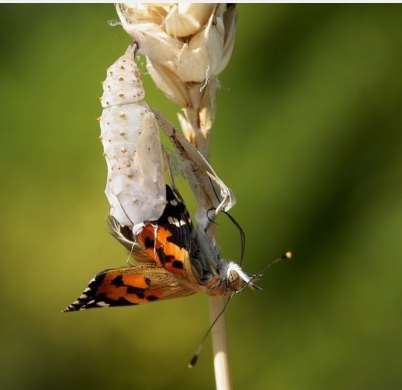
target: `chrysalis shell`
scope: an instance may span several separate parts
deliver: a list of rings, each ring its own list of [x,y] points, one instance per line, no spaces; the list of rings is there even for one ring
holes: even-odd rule
[[[213,221],[221,211],[228,211],[235,205],[236,201],[234,194],[217,175],[210,164],[194,146],[187,140],[185,136],[181,133],[157,110],[152,109],[161,128],[172,142],[182,161],[186,163],[187,167],[185,174],[192,190],[197,200],[199,208],[195,216],[198,224],[206,231]]]
[[[157,122],[153,113],[144,99],[145,95],[139,71],[134,58],[135,46],[130,46],[125,54],[116,61],[107,71],[107,77],[103,84],[103,95],[100,100],[103,108],[103,112],[100,118],[101,136],[108,171],[107,182],[105,192],[111,207],[110,213],[121,225],[133,228],[134,233],[138,233],[142,227],[143,222],[157,220],[162,215],[166,202],[166,190],[162,152]]]

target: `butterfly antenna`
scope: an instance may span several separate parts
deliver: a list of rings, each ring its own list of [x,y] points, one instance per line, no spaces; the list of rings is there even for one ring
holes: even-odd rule
[[[254,275],[249,275],[250,279],[241,289],[236,291],[235,294],[241,293],[244,290],[249,286],[257,290],[262,290],[260,287],[253,283],[256,280],[258,280],[262,278],[263,274],[264,271],[271,266],[283,260],[287,259],[291,259],[292,255],[292,252],[288,251],[280,257],[271,262],[258,273]]]
[[[239,265],[241,266],[244,258],[245,249],[246,241],[246,237],[244,232],[239,223],[227,212],[223,210],[222,211],[231,221],[236,227],[238,230],[240,234],[241,242],[241,253]],[[210,182],[216,198],[219,202],[220,200],[217,194],[216,190],[210,177],[209,178]],[[208,213],[211,209],[207,211],[207,218],[211,221],[209,222],[214,223],[214,221],[209,218]]]
[[[258,274],[258,275],[262,275],[262,271],[263,272],[268,268],[279,262],[283,260],[290,259],[292,258],[292,252],[288,251],[285,253],[280,257],[276,259],[263,268]]]
[[[197,351],[190,361],[188,365],[188,368],[193,368],[197,363],[199,357],[202,351],[202,349],[207,338],[213,328],[219,319],[225,311],[233,295],[231,295],[226,302],[222,310],[212,323],[203,338],[197,350]]]
[[[235,218],[231,216],[228,212],[222,211],[231,221],[236,227],[238,230],[240,235],[241,243],[241,253],[239,265],[241,266],[243,261],[245,252],[246,236],[242,228],[239,223],[235,220]]]

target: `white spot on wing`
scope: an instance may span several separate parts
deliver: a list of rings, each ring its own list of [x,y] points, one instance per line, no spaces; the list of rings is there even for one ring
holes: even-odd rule
[[[102,301],[98,302],[97,301],[97,305],[101,307],[109,307],[110,305]]]
[[[170,216],[169,218],[168,216],[168,221],[169,223],[174,225],[179,228],[180,227],[186,225],[186,222],[184,220],[180,220],[179,222],[179,220],[175,218]]]

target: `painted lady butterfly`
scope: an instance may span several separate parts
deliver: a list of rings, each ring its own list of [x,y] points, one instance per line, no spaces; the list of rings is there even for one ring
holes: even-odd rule
[[[260,289],[253,281],[263,275],[251,275],[244,272],[239,265],[233,262],[228,263],[221,257],[218,249],[214,242],[203,229],[193,226],[191,219],[184,203],[178,191],[166,186],[167,198],[167,203],[162,215],[156,223],[147,223],[139,234],[135,236],[129,227],[123,227],[112,216],[110,222],[113,234],[130,252],[136,261],[133,266],[121,268],[105,270],[99,273],[89,282],[88,286],[77,300],[68,306],[64,311],[68,312],[93,308],[144,304],[159,300],[189,296],[198,292],[205,292],[209,295],[229,296],[241,291],[247,286],[256,289]]]

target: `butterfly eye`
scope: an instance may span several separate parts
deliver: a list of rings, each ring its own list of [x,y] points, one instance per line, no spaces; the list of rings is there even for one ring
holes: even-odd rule
[[[241,288],[242,281],[239,275],[235,270],[231,270],[229,273],[227,282],[228,286],[231,290],[236,290],[239,288]]]

